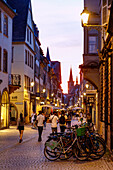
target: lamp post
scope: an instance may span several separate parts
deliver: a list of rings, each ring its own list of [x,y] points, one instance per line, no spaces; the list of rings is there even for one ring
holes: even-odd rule
[[[99,25],[91,24],[93,25],[88,24],[89,18],[91,14],[98,15],[100,15],[98,13],[94,13],[86,9],[88,8],[86,6],[80,15],[81,15],[81,22],[83,27],[88,27],[94,29],[100,30],[104,29],[105,33],[106,32],[107,24],[105,25],[101,25],[97,24]]]

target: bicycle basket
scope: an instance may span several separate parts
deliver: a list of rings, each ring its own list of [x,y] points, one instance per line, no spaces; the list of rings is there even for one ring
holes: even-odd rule
[[[53,148],[57,147],[58,144],[57,141],[49,141],[48,143],[47,141],[45,145],[52,149],[55,149]]]
[[[77,134],[77,136],[84,136],[85,134],[85,127],[80,127],[82,128],[79,128],[76,130]]]

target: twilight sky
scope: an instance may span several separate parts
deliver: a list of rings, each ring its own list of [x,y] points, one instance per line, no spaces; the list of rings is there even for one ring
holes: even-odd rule
[[[62,86],[64,94],[65,93],[67,93],[68,89],[67,82],[69,79],[70,67],[72,67],[73,79],[75,81],[76,81],[76,77],[77,75],[79,79],[79,66],[83,61],[82,57],[83,49],[83,29],[81,25],[80,13],[82,12],[83,8],[83,0],[31,0],[32,4],[33,18],[39,30],[39,39],[41,43],[41,46],[44,52],[45,57],[46,55],[47,47],[49,47],[50,57],[52,61],[60,61],[61,63]]]

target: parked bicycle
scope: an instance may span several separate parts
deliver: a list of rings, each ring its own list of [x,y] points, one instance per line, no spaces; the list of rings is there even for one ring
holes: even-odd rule
[[[94,132],[91,132],[89,127],[85,126],[81,127],[75,126],[74,127],[68,128],[69,132],[64,133],[50,134],[47,141],[45,143],[44,153],[45,157],[49,160],[65,159],[69,159],[73,154],[78,160],[87,160],[88,158],[97,159],[101,158],[104,154],[106,150],[105,142],[104,141],[102,137],[97,136],[97,133],[95,136]]]

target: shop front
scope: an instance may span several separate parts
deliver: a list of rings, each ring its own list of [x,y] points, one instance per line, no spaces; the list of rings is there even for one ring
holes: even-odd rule
[[[1,97],[1,107],[0,122],[0,129],[9,127],[9,95],[7,89],[4,89],[2,94]]]
[[[12,103],[10,103],[10,125],[16,125],[17,123],[18,115],[18,111],[16,106]]]

